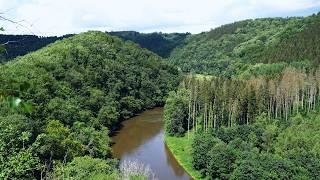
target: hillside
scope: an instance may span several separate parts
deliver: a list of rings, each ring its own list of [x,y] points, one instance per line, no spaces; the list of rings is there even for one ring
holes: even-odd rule
[[[190,34],[188,33],[172,33],[168,34],[164,33],[141,33],[133,31],[115,31],[113,32],[109,32],[110,35],[116,36],[126,41],[129,40],[138,44],[143,48],[145,48],[165,58],[169,56],[172,50],[183,43],[185,38]],[[0,62],[4,62],[14,58],[18,56],[22,56],[30,52],[35,51],[49,44],[62,39],[73,36],[74,35],[66,35],[59,37],[55,36],[43,37],[32,35],[10,35],[0,34],[0,44],[5,44],[6,52],[0,56]]]
[[[74,167],[76,162],[81,163],[81,156],[88,156],[84,160],[94,163],[105,163],[107,169],[113,174],[114,162],[110,160],[111,156],[109,133],[108,129],[114,129],[117,123],[145,109],[163,104],[169,91],[173,90],[180,81],[178,70],[165,62],[157,55],[130,42],[125,42],[120,39],[101,32],[87,32],[55,42],[37,51],[15,59],[0,66],[0,81],[6,85],[0,88],[0,96],[4,92],[10,92],[6,95],[18,97],[24,102],[32,106],[32,111],[12,110],[5,102],[1,101],[0,130],[0,178],[9,179],[13,178],[24,179],[40,178],[40,175],[49,175],[53,168],[52,163],[76,161],[69,168]],[[20,100],[13,102],[19,105]],[[18,169],[15,165],[20,164]]]
[[[117,32],[108,32],[112,35],[117,36],[125,40],[129,40],[134,42],[138,44],[142,47],[147,49],[159,55],[160,56],[165,58],[169,57],[173,49],[184,43],[185,38],[189,35],[191,34],[189,33],[159,33],[153,32],[155,33],[141,33],[133,31],[119,31]]]
[[[220,75],[222,74],[228,77],[237,75],[242,72],[250,68],[257,63],[289,63],[306,65],[315,64],[319,64],[320,51],[319,32],[320,14],[307,17],[275,18],[269,18],[250,20],[246,20],[225,25],[217,28],[210,31],[190,36],[185,40],[185,44],[175,49],[169,58],[171,63],[180,67],[185,72],[206,73],[204,74]]]

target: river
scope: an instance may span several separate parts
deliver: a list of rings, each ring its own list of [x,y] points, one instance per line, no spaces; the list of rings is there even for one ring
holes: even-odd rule
[[[164,142],[164,127],[163,108],[155,108],[151,110],[147,110],[139,115],[127,120],[122,123],[122,127],[112,138],[113,144],[112,148],[114,157],[120,159],[120,163],[122,163],[126,160],[132,160],[140,162],[145,164],[149,166],[155,174],[159,180],[187,180],[191,179],[190,177],[179,164],[170,151]]]

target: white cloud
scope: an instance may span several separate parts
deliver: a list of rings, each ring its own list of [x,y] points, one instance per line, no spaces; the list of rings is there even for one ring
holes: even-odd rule
[[[90,29],[105,30],[132,30],[148,32],[153,31],[176,32],[201,32],[225,23],[243,19],[270,16],[280,16],[291,15],[298,11],[300,13],[311,8],[320,10],[320,0],[231,0],[154,0],[81,0],[0,0],[0,12],[4,12],[3,16],[5,16],[20,22],[23,26],[16,25],[9,23],[1,22],[0,26],[4,26],[7,33],[25,33],[29,34],[32,32],[39,35],[59,35],[69,33],[76,33]]]

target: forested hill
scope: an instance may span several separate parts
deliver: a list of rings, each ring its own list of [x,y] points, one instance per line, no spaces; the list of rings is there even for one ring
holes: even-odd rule
[[[124,40],[129,40],[134,42],[138,44],[142,47],[147,49],[157,54],[162,57],[168,57],[173,49],[182,44],[187,36],[191,34],[187,33],[172,33],[168,34],[164,33],[141,33],[133,31],[116,31],[114,32],[109,32],[108,34],[119,37]],[[5,54],[0,55],[0,62],[7,61],[16,57],[24,55],[30,52],[35,51],[49,44],[61,39],[73,36],[74,35],[65,35],[60,37],[54,36],[47,37],[43,37],[32,35],[8,35],[0,34],[0,44],[5,44],[6,52]]]
[[[28,53],[39,49],[49,44],[61,39],[72,36],[73,35],[67,35],[59,37],[55,36],[47,37],[42,37],[34,35],[8,35],[0,34],[0,44],[5,44],[6,52],[0,57],[0,61],[3,61],[27,54]]]
[[[275,18],[270,18],[250,20],[246,20],[225,25],[212,30],[211,31],[189,36],[185,41],[184,45],[175,49],[170,56],[169,61],[178,66],[184,71],[217,75],[233,76],[243,72],[251,68],[253,64],[260,63],[276,63],[281,65],[286,64],[305,65],[319,64],[320,60],[320,14],[307,17]]]
[[[0,87],[0,98],[6,97],[18,97],[22,100],[14,101],[15,105],[22,103],[28,104],[27,111],[13,110],[6,102],[0,101],[0,145],[0,179],[32,179],[55,172],[60,167],[53,167],[53,160],[56,165],[62,165],[57,162],[72,162],[74,157],[88,156],[100,159],[83,159],[91,162],[100,162],[105,165],[94,167],[104,169],[96,171],[107,175],[100,179],[110,179],[109,174],[116,173],[111,161],[111,150],[109,144],[108,129],[113,129],[119,121],[132,116],[143,109],[163,104],[169,91],[173,90],[181,81],[178,70],[165,62],[157,55],[131,42],[125,42],[119,38],[100,32],[87,32],[55,42],[37,51],[15,59],[0,66],[0,82],[4,85]],[[75,172],[77,168],[70,172],[67,167],[62,167],[63,173],[69,173],[70,179],[83,179],[82,174]],[[69,168],[85,163],[78,159]]]
[[[158,32],[150,33],[141,33],[133,31],[119,31],[115,32],[108,32],[112,35],[118,36],[119,37],[125,40],[129,40],[134,42],[138,44],[142,47],[148,49],[153,52],[154,52],[162,57],[166,58],[169,57],[172,50],[182,44],[183,44],[185,39],[190,33],[156,33]]]

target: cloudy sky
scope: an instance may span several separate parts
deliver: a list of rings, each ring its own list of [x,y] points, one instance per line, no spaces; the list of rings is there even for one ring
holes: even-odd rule
[[[6,29],[5,33],[12,34],[33,34],[45,36],[52,35],[61,35],[69,33],[77,33],[89,30],[116,31],[117,30],[133,30],[143,32],[151,32],[155,31],[170,32],[186,32],[197,33],[208,30],[223,24],[233,22],[239,20],[263,17],[270,17],[305,16],[320,11],[320,0],[0,0],[0,16],[18,22],[16,24],[0,19],[0,25]]]

